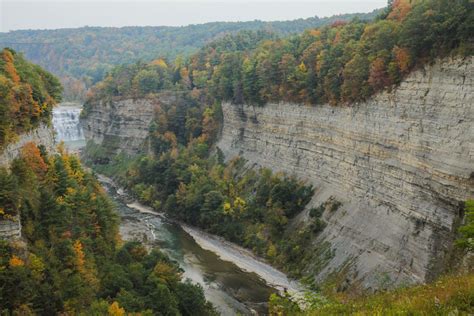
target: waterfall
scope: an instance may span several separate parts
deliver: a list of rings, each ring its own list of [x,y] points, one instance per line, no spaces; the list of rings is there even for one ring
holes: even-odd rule
[[[53,109],[53,125],[57,135],[56,138],[58,142],[63,141],[69,147],[75,148],[77,149],[84,146],[85,140],[82,128],[79,122],[79,118],[80,114],[82,108],[78,106],[73,106],[59,105]]]

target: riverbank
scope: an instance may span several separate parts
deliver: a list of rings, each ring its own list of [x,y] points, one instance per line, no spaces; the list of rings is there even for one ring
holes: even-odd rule
[[[181,222],[177,222],[185,232],[189,234],[202,248],[210,251],[218,255],[222,260],[232,262],[241,269],[247,272],[251,272],[256,274],[261,278],[269,285],[276,289],[283,295],[285,291],[291,296],[300,300],[303,298],[304,288],[297,280],[291,280],[282,272],[273,267],[256,256],[250,251],[240,246],[226,240],[221,237],[210,234],[198,228],[190,226]],[[137,202],[127,204],[128,207],[143,213],[154,214],[158,216],[165,217],[165,215],[153,210],[149,207]]]
[[[142,213],[152,214],[176,223],[188,234],[193,238],[200,247],[214,253],[223,260],[233,263],[242,270],[247,272],[254,273],[271,287],[275,288],[282,295],[288,295],[303,308],[306,306],[304,297],[305,289],[303,285],[297,281],[290,279],[283,273],[253,254],[251,251],[233,243],[228,241],[221,237],[210,234],[200,229],[168,218],[162,213],[154,211],[153,209],[136,201],[125,204],[130,208]],[[102,175],[97,175],[100,181],[115,187],[119,195],[125,196],[125,192],[120,188],[118,188],[112,179]]]

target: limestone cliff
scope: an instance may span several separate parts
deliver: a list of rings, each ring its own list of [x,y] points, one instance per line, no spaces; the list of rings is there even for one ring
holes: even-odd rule
[[[461,202],[474,196],[474,58],[443,60],[414,72],[393,91],[380,94],[364,103],[348,106],[334,107],[327,105],[313,107],[294,104],[269,104],[264,107],[239,106],[223,103],[224,124],[218,147],[222,149],[227,158],[237,155],[245,157],[250,163],[288,172],[313,183],[317,191],[311,205],[318,206],[332,197],[343,203],[337,211],[326,210],[323,216],[328,225],[314,242],[316,254],[313,266],[308,266],[308,271],[314,273],[317,280],[323,280],[332,275],[344,276],[339,284],[343,288],[352,287],[375,288],[429,280],[443,270],[450,254],[455,230],[462,216]],[[323,252],[318,245],[330,245]]]
[[[0,165],[5,167],[9,165],[12,160],[17,157],[22,147],[27,143],[32,142],[41,145],[45,146],[48,151],[53,151],[55,146],[55,138],[54,129],[47,125],[42,125],[37,128],[27,133],[20,135],[17,141],[8,145],[2,150],[0,150]]]
[[[121,153],[132,155],[136,154],[143,150],[149,132],[149,128],[155,113],[156,108],[163,105],[168,106],[174,104],[178,98],[175,94],[169,93],[163,93],[158,96],[154,97],[136,99],[128,98],[121,98],[104,101],[102,100],[86,104],[86,116],[81,120],[86,140],[94,143],[103,147],[107,152],[111,156]]]

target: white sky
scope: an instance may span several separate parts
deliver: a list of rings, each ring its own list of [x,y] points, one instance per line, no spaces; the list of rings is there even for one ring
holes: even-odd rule
[[[386,5],[387,0],[284,0],[259,0],[255,1],[243,0],[173,0],[148,0],[132,1],[102,0],[98,1],[88,0],[0,0],[0,32],[21,29],[51,29],[71,27],[92,26],[158,26],[162,25],[177,26],[217,21],[247,21],[256,19],[265,21],[286,20],[316,16],[323,17],[341,13],[368,12]]]

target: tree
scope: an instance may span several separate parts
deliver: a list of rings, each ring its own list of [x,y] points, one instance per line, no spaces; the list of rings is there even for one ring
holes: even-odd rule
[[[371,64],[370,68],[370,72],[368,82],[374,91],[379,91],[391,85],[391,81],[388,75],[386,66],[384,58],[379,57],[374,60]]]
[[[469,200],[465,202],[465,220],[464,225],[459,228],[459,230],[461,237],[457,240],[457,244],[468,251],[474,251],[474,200]]]
[[[369,72],[369,64],[368,59],[357,52],[352,59],[346,64],[343,72],[343,76],[344,80],[341,88],[341,92],[342,100],[346,102],[351,102],[358,101],[363,99],[369,95],[369,88],[367,83]]]

